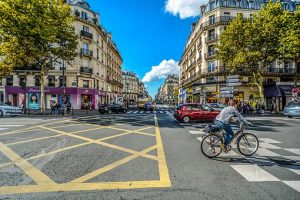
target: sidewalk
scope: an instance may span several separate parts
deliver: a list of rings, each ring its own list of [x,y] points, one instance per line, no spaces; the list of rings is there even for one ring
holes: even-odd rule
[[[99,114],[98,110],[91,111],[87,111],[78,109],[76,109],[72,111],[71,110],[70,114],[64,116],[61,114],[51,114],[50,110],[46,110],[46,113],[44,114],[42,114],[38,111],[31,112],[30,115],[27,111],[27,114],[23,114],[20,116],[18,117],[70,117],[77,116],[75,117],[82,116],[88,116],[97,115]]]

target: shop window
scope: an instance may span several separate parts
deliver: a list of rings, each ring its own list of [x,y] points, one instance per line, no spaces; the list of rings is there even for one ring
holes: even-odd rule
[[[89,80],[83,80],[83,84],[82,84],[84,88],[89,88]]]
[[[13,86],[13,76],[10,76],[6,78],[6,85],[9,86]]]

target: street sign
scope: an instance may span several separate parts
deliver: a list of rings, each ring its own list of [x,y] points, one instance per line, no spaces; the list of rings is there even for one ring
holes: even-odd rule
[[[293,94],[295,94],[299,93],[299,89],[297,88],[293,88],[292,91]]]

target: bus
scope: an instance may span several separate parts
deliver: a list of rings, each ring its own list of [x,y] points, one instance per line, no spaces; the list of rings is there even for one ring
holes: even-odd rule
[[[137,105],[139,109],[143,109],[145,104],[152,101],[152,98],[149,96],[145,94],[141,95],[139,95],[138,98]]]

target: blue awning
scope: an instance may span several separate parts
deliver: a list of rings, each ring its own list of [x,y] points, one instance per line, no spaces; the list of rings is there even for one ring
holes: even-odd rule
[[[290,95],[292,91],[292,86],[288,85],[284,85],[276,86],[278,85],[273,85],[271,86],[266,86],[264,89],[264,94],[266,98],[278,97],[287,96],[285,95]]]

